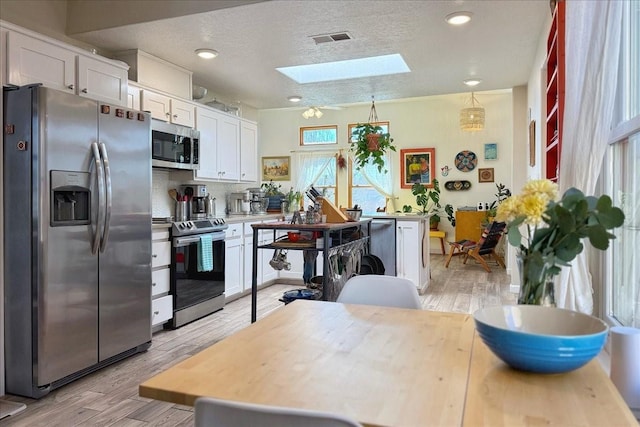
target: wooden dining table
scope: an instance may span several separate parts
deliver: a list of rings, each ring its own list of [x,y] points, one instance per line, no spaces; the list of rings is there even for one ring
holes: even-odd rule
[[[348,304],[331,302],[298,300],[279,309],[246,328],[144,382],[139,388],[139,396],[191,406],[198,397],[206,396],[252,403],[325,411],[349,416],[368,426],[528,426],[533,425],[570,426],[638,426],[637,421],[596,359],[579,369],[565,374],[543,375],[513,370],[493,355],[475,332],[473,315]]]

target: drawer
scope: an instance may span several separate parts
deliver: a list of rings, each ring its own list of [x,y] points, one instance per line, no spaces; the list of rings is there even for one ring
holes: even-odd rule
[[[171,253],[171,243],[168,241],[164,241],[160,242],[152,242],[152,262],[151,264],[152,268],[166,266],[170,265]]]
[[[242,236],[243,223],[237,223],[235,224],[229,224],[228,228],[225,231],[227,240],[228,239],[229,239]]]
[[[165,322],[172,318],[173,312],[173,305],[172,296],[168,295],[163,297],[152,300],[152,318],[151,322],[152,326],[156,326]]]
[[[165,230],[161,230],[153,231],[152,234],[152,241],[168,241],[169,239],[169,230],[167,229]]]
[[[170,286],[170,272],[169,268],[160,269],[152,271],[152,296],[154,296],[169,292]]]

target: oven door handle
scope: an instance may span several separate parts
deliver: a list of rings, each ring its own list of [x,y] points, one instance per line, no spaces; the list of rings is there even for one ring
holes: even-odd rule
[[[181,237],[177,237],[173,239],[173,247],[181,247],[189,245],[193,243],[196,243],[200,241],[200,236],[205,236],[207,235],[212,237],[212,241],[220,241],[225,239],[225,233],[212,233],[208,234],[201,234],[193,236]]]

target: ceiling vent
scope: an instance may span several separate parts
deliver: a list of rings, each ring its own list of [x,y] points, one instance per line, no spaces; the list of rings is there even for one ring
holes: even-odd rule
[[[312,36],[311,37],[315,42],[317,44],[339,41],[344,40],[349,40],[353,38],[346,32],[341,32],[339,33],[328,34]]]

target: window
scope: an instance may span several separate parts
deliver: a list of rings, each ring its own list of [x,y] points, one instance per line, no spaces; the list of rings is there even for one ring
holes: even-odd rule
[[[386,205],[386,197],[375,188],[371,184],[364,175],[362,170],[356,170],[352,162],[350,162],[350,170],[351,170],[349,186],[350,193],[349,204],[351,208],[357,205],[365,212],[376,212],[378,208],[384,208]]]
[[[309,146],[331,144],[337,144],[337,125],[332,125],[330,126],[304,127],[300,127],[300,146]]]
[[[638,261],[637,249],[640,245],[640,107],[640,2],[625,2],[623,17],[618,85],[614,121],[618,125],[613,129],[608,154],[608,175],[610,179],[608,192],[612,195],[613,203],[623,209],[626,221],[622,227],[614,230],[616,236],[606,260],[607,269],[610,273],[605,283],[605,309],[608,318],[614,323],[632,327],[640,327],[640,265]]]
[[[337,160],[335,156],[333,157],[317,179],[313,182],[312,186],[318,190],[324,197],[335,205],[337,202],[337,181],[336,166]]]

